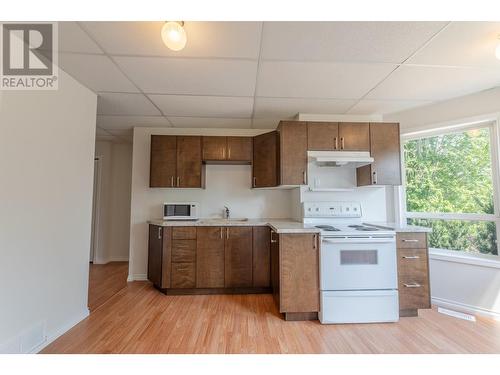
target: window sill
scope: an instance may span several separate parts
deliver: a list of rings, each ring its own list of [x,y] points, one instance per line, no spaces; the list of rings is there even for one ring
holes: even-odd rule
[[[451,250],[431,248],[429,250],[429,258],[436,260],[452,262],[472,265],[493,268],[500,268],[500,257],[495,255],[489,255],[479,254],[475,255],[457,251]]]

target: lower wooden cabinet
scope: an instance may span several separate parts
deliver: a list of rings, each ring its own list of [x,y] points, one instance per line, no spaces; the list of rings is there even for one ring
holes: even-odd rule
[[[431,307],[430,296],[429,267],[427,241],[427,237],[426,233],[397,233],[398,280],[400,316],[418,316],[418,309],[426,309]]]
[[[224,288],[224,228],[220,227],[197,227],[196,254],[197,265],[196,270],[197,279],[196,286],[198,288]]]
[[[271,236],[273,237],[271,246],[273,290],[280,312],[285,314],[286,320],[309,319],[315,319],[319,310],[319,243],[317,234],[280,234],[278,239],[274,239],[276,235]]]
[[[225,227],[224,230],[226,235],[224,244],[225,254],[225,279],[225,287],[252,287],[253,271],[253,267],[252,256],[253,252],[252,243],[252,227],[239,227]]]
[[[260,227],[253,227],[253,267],[252,271],[253,275],[253,287],[260,287],[267,288],[271,286],[271,261],[270,257],[271,235],[271,229],[265,226]]]
[[[192,288],[196,287],[196,264],[192,262],[186,263],[178,263],[172,262],[171,267],[172,267],[171,274],[171,288]]]

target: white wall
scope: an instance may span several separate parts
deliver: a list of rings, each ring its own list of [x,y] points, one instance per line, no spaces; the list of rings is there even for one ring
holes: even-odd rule
[[[59,76],[59,89],[55,91],[3,91],[0,97],[0,315],[0,352],[26,352],[35,351],[50,340],[62,333],[88,315],[87,300],[93,178],[93,165],[95,138],[96,96],[62,71]]]
[[[99,217],[97,234],[99,238],[99,244],[95,259],[96,263],[106,263],[112,261],[127,261],[129,257],[130,223],[131,184],[132,162],[132,145],[128,143],[117,143],[99,140],[96,144],[95,156],[100,158],[101,168],[100,205],[97,213]]]
[[[431,251],[430,261],[431,283],[431,292],[433,303],[463,311],[500,317],[500,269],[486,262],[482,265],[474,264],[473,260],[463,259],[459,262],[452,256],[435,251]],[[400,122],[402,135],[452,124],[473,121],[487,117],[495,117],[500,118],[500,87],[478,93],[402,112],[384,116],[384,121],[391,121]],[[394,206],[395,202],[389,203]]]
[[[162,203],[166,201],[195,201],[201,203],[201,217],[221,217],[224,205],[230,206],[232,217],[265,218],[288,218],[292,216],[292,190],[273,190],[251,189],[251,167],[247,165],[206,165],[206,189],[169,189],[149,188],[150,144],[150,134],[184,134],[207,135],[240,135],[251,136],[271,130],[237,129],[218,129],[134,128],[132,182],[130,253],[129,280],[146,278],[147,267],[148,220],[162,217]]]

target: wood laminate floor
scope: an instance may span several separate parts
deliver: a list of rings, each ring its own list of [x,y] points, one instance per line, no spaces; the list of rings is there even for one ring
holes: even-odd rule
[[[423,310],[419,317],[401,319],[398,323],[374,324],[320,325],[318,321],[298,322],[286,322],[279,316],[271,295],[164,296],[146,282],[134,282],[127,285],[87,318],[46,348],[42,353],[500,353],[500,322],[481,318],[474,323],[439,314],[436,310]]]
[[[127,285],[128,267],[128,262],[112,262],[105,264],[90,264],[89,269],[89,286],[88,305],[91,312],[99,307]]]

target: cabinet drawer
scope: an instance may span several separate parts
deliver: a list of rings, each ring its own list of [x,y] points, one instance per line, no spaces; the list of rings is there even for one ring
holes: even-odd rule
[[[397,249],[418,249],[427,248],[427,238],[426,233],[397,233],[396,240],[397,238]]]
[[[196,270],[195,263],[172,263],[171,288],[194,288],[196,285],[195,274],[196,276]]]
[[[430,308],[430,300],[429,285],[427,281],[415,279],[411,280],[409,279],[407,280],[399,280],[399,306],[400,310],[410,310],[415,309]]]
[[[428,268],[427,249],[397,249],[398,263],[398,276],[400,279],[409,277],[410,278],[416,278],[426,280],[428,276]]]
[[[172,240],[172,250],[171,261],[178,263],[187,263],[196,261],[196,240]]]
[[[192,239],[196,239],[196,227],[192,226],[188,226],[190,227],[173,227],[172,230],[172,238],[175,239],[187,239],[185,240]]]

